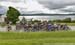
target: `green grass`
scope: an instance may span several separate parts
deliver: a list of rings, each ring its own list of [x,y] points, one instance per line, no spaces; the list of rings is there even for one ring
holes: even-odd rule
[[[71,26],[75,26],[75,23],[67,23],[67,25]]]
[[[75,23],[59,23],[62,24],[67,24],[69,26],[75,26]]]
[[[54,32],[0,32],[0,45],[61,45],[59,44],[64,45],[75,45],[75,31],[58,31]]]

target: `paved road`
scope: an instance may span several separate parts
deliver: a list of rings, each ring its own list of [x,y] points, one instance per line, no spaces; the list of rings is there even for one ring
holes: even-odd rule
[[[75,26],[69,26],[73,32],[74,30],[75,32]]]
[[[7,30],[7,26],[3,27],[0,26],[0,31],[6,32]],[[75,31],[75,26],[69,26],[72,31]],[[12,31],[15,31],[16,29],[16,27],[14,26],[12,26]]]

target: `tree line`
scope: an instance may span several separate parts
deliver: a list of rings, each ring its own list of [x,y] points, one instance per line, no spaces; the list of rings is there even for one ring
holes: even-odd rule
[[[49,22],[53,22],[62,23],[75,23],[75,20],[73,20],[70,18],[66,18],[64,19],[60,20],[62,19],[50,20],[49,21]]]

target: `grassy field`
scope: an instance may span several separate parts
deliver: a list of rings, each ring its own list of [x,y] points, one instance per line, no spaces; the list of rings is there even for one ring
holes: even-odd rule
[[[67,23],[67,25],[71,26],[75,26],[75,23]]]
[[[57,31],[55,32],[0,32],[0,45],[75,45],[75,31]]]
[[[75,26],[75,23],[56,23],[59,24],[67,24],[69,26]]]

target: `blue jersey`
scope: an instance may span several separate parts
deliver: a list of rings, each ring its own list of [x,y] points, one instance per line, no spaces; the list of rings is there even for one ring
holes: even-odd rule
[[[48,29],[52,29],[52,25],[48,25],[47,27]]]

